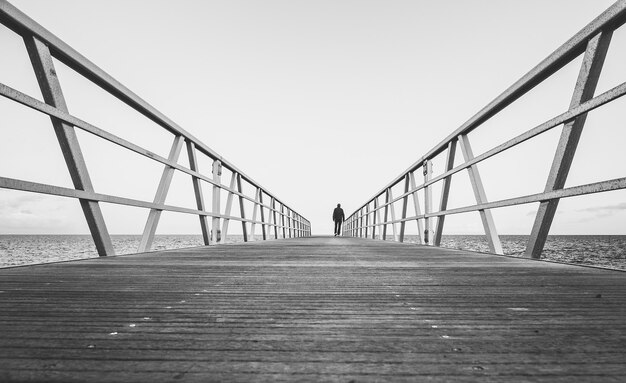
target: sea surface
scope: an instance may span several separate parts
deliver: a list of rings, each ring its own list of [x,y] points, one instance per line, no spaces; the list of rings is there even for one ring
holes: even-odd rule
[[[90,235],[0,235],[0,267],[45,263],[98,257]],[[626,270],[626,236],[620,235],[556,235],[549,236],[541,259],[567,263],[589,265]],[[442,247],[483,252],[490,252],[485,236],[475,235],[449,235],[442,238]],[[202,237],[198,235],[156,235],[152,250],[160,250],[203,246]],[[505,255],[523,256],[528,236],[523,235],[500,235]],[[111,235],[116,254],[130,254],[136,252],[140,241],[141,235]],[[243,242],[243,236],[231,235],[225,243]],[[407,235],[405,242],[417,243],[417,236]]]

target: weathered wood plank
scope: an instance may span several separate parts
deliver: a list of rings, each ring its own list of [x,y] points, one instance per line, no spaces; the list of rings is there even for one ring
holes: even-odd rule
[[[340,237],[312,237],[148,253],[0,270],[0,381],[297,381],[476,381],[619,381],[626,373],[626,273],[614,271],[414,245]]]

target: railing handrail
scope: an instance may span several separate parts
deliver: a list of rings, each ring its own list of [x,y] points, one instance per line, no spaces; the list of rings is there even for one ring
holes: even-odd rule
[[[382,227],[382,240],[387,236],[387,226],[391,223],[396,240],[403,241],[406,221],[417,221],[419,237],[422,242],[422,219],[426,223],[425,238],[431,230],[432,218],[438,218],[437,226],[434,232],[434,244],[438,246],[441,240],[445,215],[476,211],[480,212],[485,232],[492,252],[501,253],[502,248],[490,209],[534,202],[540,202],[539,208],[526,250],[526,255],[539,258],[543,249],[559,200],[563,198],[614,190],[626,189],[626,177],[597,182],[565,188],[565,183],[578,142],[588,112],[626,95],[626,82],[594,97],[595,90],[614,30],[626,23],[626,0],[619,0],[602,13],[458,128],[431,149],[403,172],[356,209],[346,220],[344,231],[347,235],[376,237],[376,229]],[[467,135],[485,122],[584,53],[583,60],[569,108],[564,112],[474,157]],[[481,162],[558,126],[564,126],[548,178],[544,192],[488,202],[476,164]],[[477,204],[447,210],[451,176],[463,170],[468,170]],[[432,160],[447,150],[446,166],[440,175],[432,178]],[[432,212],[432,184],[443,181],[439,211]],[[424,183],[416,186],[414,173],[422,166],[424,170]],[[462,148],[464,160],[460,165],[454,166],[457,144]],[[413,197],[416,214],[407,218],[408,197]],[[424,191],[424,213],[420,212],[417,191]],[[401,218],[396,217],[393,204],[402,201]],[[404,191],[394,196],[392,190],[404,180]],[[399,235],[396,230],[396,223],[400,223]]]
[[[223,230],[226,236],[229,220],[240,221],[243,226],[244,241],[248,240],[246,224],[250,224],[251,236],[255,236],[255,225],[261,225],[263,239],[267,239],[266,226],[274,231],[274,237],[279,238],[278,229],[282,230],[282,238],[308,236],[312,233],[310,222],[250,177],[198,139],[182,128],[49,31],[5,0],[0,0],[0,22],[23,37],[46,102],[41,101],[8,86],[0,83],[0,95],[49,116],[56,130],[75,189],[0,176],[0,188],[10,189],[79,199],[99,255],[114,254],[108,230],[98,204],[104,202],[150,209],[139,251],[149,250],[162,210],[197,215],[200,219],[204,242],[208,245],[210,240],[220,242],[219,232]],[[71,115],[67,110],[54,69],[53,57],[57,59],[82,76],[175,136],[168,158],[164,157]],[[99,193],[94,190],[78,142],[73,140],[74,133],[73,128],[78,128],[130,151],[166,165],[153,202]],[[165,204],[165,199],[175,170],[191,175],[198,209],[193,209]],[[197,170],[196,151],[213,160],[212,177],[206,176]],[[213,187],[213,203],[211,212],[205,205],[200,181],[206,182]],[[190,164],[189,168],[178,164],[178,157],[185,142]],[[239,198],[240,217],[229,214],[235,195]],[[230,186],[226,186],[221,180],[222,166],[231,172]],[[220,190],[228,191],[225,213],[221,213]],[[245,217],[244,199],[253,203],[252,218]],[[242,187],[242,180],[254,188],[254,197],[245,194]],[[207,218],[212,217],[212,227],[210,233]],[[261,216],[257,220],[257,210]],[[269,198],[263,202],[264,195]],[[265,218],[265,208],[268,214]]]
[[[201,141],[188,132],[118,81],[52,33],[25,14],[6,0],[0,0],[0,22],[20,35],[26,31],[34,35],[47,44],[53,56],[69,67],[123,102],[172,133],[180,135],[193,142],[199,150],[214,160],[219,160],[228,170],[240,174],[242,178],[266,191],[267,190],[258,183]]]
[[[364,204],[355,210],[356,211],[362,208],[389,188],[394,186],[403,179],[404,175],[414,171],[422,166],[423,162],[433,158],[445,150],[449,142],[462,134],[467,134],[522,96],[584,52],[587,41],[604,28],[616,29],[626,22],[626,0],[619,0],[591,22],[532,69],[453,132],[441,141],[373,196]]]

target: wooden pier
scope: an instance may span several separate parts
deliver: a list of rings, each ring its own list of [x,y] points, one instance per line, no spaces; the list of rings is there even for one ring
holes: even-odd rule
[[[340,237],[313,237],[146,253],[0,270],[0,381],[141,381],[335,381],[339,382],[404,381],[621,381],[626,375],[626,273],[607,270],[407,244]]]

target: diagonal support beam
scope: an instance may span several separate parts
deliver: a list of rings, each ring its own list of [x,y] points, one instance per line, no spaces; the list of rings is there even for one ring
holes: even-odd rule
[[[231,178],[229,186],[229,191],[226,204],[224,215],[229,217],[231,212],[233,200],[234,193],[231,191],[234,190],[238,173],[234,172],[231,174]],[[230,219],[224,218],[222,226],[222,241],[226,242],[228,232],[229,224]]]
[[[258,205],[261,191],[259,187],[256,188],[255,197],[255,201],[253,205],[253,209],[252,218],[250,238],[253,242],[255,239],[255,234],[257,215]]]
[[[383,224],[382,235],[382,240],[386,240],[387,232],[387,226],[389,206],[388,204],[390,200],[390,195],[389,197],[390,190],[391,189],[387,188],[385,194],[384,218]]]
[[[263,204],[263,192],[259,187],[259,204],[260,214],[261,224],[262,236],[263,240],[267,240],[266,225],[265,216]]]
[[[421,216],[421,210],[419,204],[418,194],[416,190],[416,182],[414,173],[410,171],[409,176],[411,190],[415,190],[412,192],[412,196],[414,204],[414,208],[416,216]],[[424,244],[423,236],[424,230],[423,225],[420,219],[416,219],[418,230],[418,240],[420,244]]]
[[[389,205],[388,204],[391,217],[391,224],[394,241],[398,241],[399,240],[398,235],[396,222],[396,218],[394,205],[395,204],[391,203]],[[393,201],[393,196],[391,188],[388,188],[388,201],[386,202],[389,202]]]
[[[24,36],[24,41],[44,99],[45,103],[54,107],[68,114],[68,109],[49,49],[45,44],[33,36]],[[69,125],[54,117],[50,118],[75,189],[91,192],[94,190],[82,152],[73,126]],[[104,218],[98,202],[80,199],[80,204],[97,251],[100,256],[114,255],[114,250]]]
[[[239,173],[237,173],[236,181],[237,183],[237,191],[240,193],[239,198],[239,202],[240,212],[242,220],[241,222],[242,226],[242,230],[244,242],[248,242],[247,225],[245,218],[246,218],[245,212],[244,199],[242,195],[243,191],[242,186],[242,182],[241,177]]]
[[[138,249],[138,252],[142,252],[149,251],[152,245],[161,214],[162,210],[150,209]],[[164,205],[167,195],[175,169],[169,165],[165,165],[153,202]],[[174,163],[178,161],[184,139],[183,136],[175,136],[168,158],[168,160]]]
[[[204,212],[206,207],[204,201],[201,183],[200,179],[192,175],[192,181],[197,209]],[[199,172],[199,168],[196,153],[196,148],[194,143],[190,140],[186,140],[186,145],[190,167],[190,169],[196,172]],[[207,217],[202,215],[198,215],[204,244],[209,246],[210,240]]]
[[[492,215],[490,210],[479,210],[480,215],[491,252],[498,254],[503,254],[503,250]],[[480,204],[488,202],[482,181],[476,164],[467,168],[469,174],[470,180],[475,196],[477,204]],[[458,140],[465,162],[471,161],[474,157],[467,135],[459,135]]]
[[[439,211],[443,211],[447,209],[447,206],[451,184],[452,174],[444,178],[442,187],[441,196],[439,207]],[[453,140],[448,143],[448,146],[444,173],[449,171],[453,168],[456,150],[456,140]],[[433,241],[433,246],[440,246],[442,238],[445,219],[445,214],[437,217],[436,229]]]
[[[404,194],[407,194],[403,197],[402,204],[402,208],[401,217],[402,221],[400,224],[400,228],[399,241],[404,243],[405,229],[406,223],[405,219],[407,214],[408,196],[408,192],[410,184],[409,176],[407,173],[404,178]]]
[[[588,42],[574,92],[570,104],[570,109],[574,108],[593,97],[612,36],[612,31],[606,31],[598,34]],[[565,184],[586,119],[587,114],[583,114],[564,125],[556,151],[545,188],[545,192],[562,189]],[[539,259],[543,250],[549,231],[559,203],[559,199],[554,199],[549,201],[541,202],[532,229],[525,253],[527,257]]]

